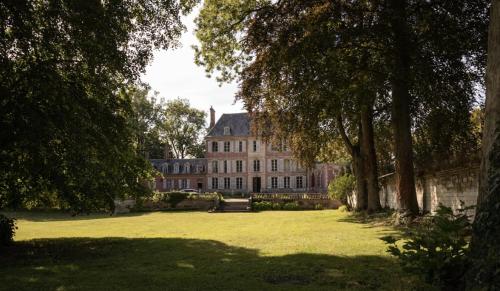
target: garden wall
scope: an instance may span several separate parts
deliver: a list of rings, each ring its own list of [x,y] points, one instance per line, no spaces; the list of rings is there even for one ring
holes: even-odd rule
[[[417,199],[420,209],[425,211],[434,212],[440,203],[455,210],[460,207],[460,201],[464,201],[465,206],[475,205],[478,193],[478,181],[479,165],[475,164],[469,167],[462,167],[438,171],[431,173],[424,174],[415,178],[416,185]],[[379,178],[380,184],[380,198],[382,207],[393,208],[397,207],[395,180],[394,174],[389,174]]]

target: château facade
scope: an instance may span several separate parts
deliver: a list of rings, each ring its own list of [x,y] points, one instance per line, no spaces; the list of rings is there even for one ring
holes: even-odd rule
[[[176,189],[192,188],[203,192],[242,193],[313,192],[326,192],[329,182],[339,172],[339,168],[332,164],[317,164],[311,169],[304,168],[297,161],[292,158],[292,154],[285,144],[274,146],[251,134],[251,121],[248,113],[223,114],[215,123],[215,111],[210,107],[210,125],[208,133],[205,139],[206,155],[205,159],[169,159],[151,160],[153,166],[164,174],[156,178],[155,188],[159,191],[170,191]]]

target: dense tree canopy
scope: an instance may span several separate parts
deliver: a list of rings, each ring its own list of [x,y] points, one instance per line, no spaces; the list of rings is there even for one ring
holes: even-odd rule
[[[263,123],[271,121],[279,129],[275,133],[293,134],[292,145],[302,158],[314,159],[323,146],[331,141],[334,126],[346,121],[346,133],[351,133],[351,140],[347,147],[369,145],[358,155],[372,161],[370,145],[374,138],[366,138],[374,128],[387,128],[376,124],[392,121],[392,153],[395,157],[395,165],[400,207],[414,213],[418,211],[413,180],[413,138],[420,137],[417,142],[438,145],[428,151],[447,152],[470,131],[470,111],[474,98],[474,89],[481,80],[484,68],[486,15],[488,4],[483,1],[325,1],[206,1],[197,21],[197,35],[202,45],[196,50],[198,63],[204,65],[209,73],[220,72],[218,76],[220,82],[236,78],[241,84],[239,96],[257,120],[261,119]],[[445,117],[446,122],[438,123],[436,116]],[[440,140],[442,132],[449,133]]]
[[[113,207],[113,199],[127,195],[136,195],[144,190],[141,180],[148,176],[148,162],[136,153],[134,130],[128,121],[132,115],[131,97],[118,93],[135,81],[151,59],[153,49],[174,47],[183,27],[180,21],[180,12],[188,12],[194,1],[130,0],[52,0],[46,1],[8,0],[0,2],[0,145],[0,207],[17,207],[40,204],[48,196],[77,212]]]
[[[188,157],[193,157],[200,158],[204,157],[204,147],[203,138],[206,128],[206,112],[191,107],[188,100],[180,98],[166,102],[160,127],[161,136],[165,144],[167,144],[172,154],[172,158],[177,158],[182,159]]]

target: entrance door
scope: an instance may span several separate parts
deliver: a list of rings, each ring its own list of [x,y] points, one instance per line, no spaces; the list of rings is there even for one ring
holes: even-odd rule
[[[203,187],[203,183],[198,182],[197,185],[198,190],[200,193]]]
[[[253,177],[253,192],[256,193],[260,193],[261,191],[261,177]]]

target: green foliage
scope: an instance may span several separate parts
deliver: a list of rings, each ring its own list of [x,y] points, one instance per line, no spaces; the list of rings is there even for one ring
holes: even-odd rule
[[[0,214],[0,246],[4,246],[9,245],[13,242],[14,235],[17,228],[16,223],[14,218],[10,218],[5,216],[5,215]]]
[[[355,187],[356,180],[354,176],[348,173],[343,175],[336,178],[329,183],[328,188],[328,193],[332,198],[340,200],[344,205],[348,205],[348,198],[352,193],[354,191]]]
[[[469,265],[469,260],[467,256],[469,252],[469,239],[471,232],[471,223],[467,214],[470,207],[459,209],[456,215],[451,208],[440,205],[435,215],[431,216],[423,217],[416,228],[409,231],[408,238],[404,240],[400,248],[396,243],[400,240],[390,236],[382,238],[389,245],[388,252],[399,259],[404,270],[413,274],[417,274],[423,277],[425,281],[439,287],[452,288],[449,290],[455,290],[463,285],[464,275]]]
[[[177,204],[184,200],[188,199],[192,194],[191,193],[183,192],[156,192],[152,198],[153,202],[162,202],[167,203],[169,204],[171,208],[176,208]]]
[[[155,49],[165,49],[175,45],[184,28],[180,20],[180,11],[188,12],[193,1],[168,1],[146,0],[114,1],[0,1],[0,36],[0,90],[1,94],[0,111],[0,206],[18,208],[30,203],[36,203],[42,193],[55,193],[58,200],[67,204],[75,213],[106,209],[112,211],[115,199],[130,196],[135,197],[147,194],[148,190],[143,182],[152,176],[150,163],[137,153],[136,133],[129,121],[134,118],[131,97],[120,93],[135,84],[151,59]]]
[[[132,86],[126,90],[122,90],[122,94],[128,96],[131,100],[132,104],[133,118],[130,119],[131,126],[134,130],[138,154],[147,158],[163,158],[164,147],[160,140],[160,132],[159,130],[162,117],[162,109],[160,104],[157,104],[158,97],[157,92],[154,92],[153,96],[150,96],[150,86],[143,84],[142,85]]]
[[[253,202],[252,205],[252,210],[256,211],[260,211],[271,210],[273,209],[273,203],[266,201],[262,201],[258,202]]]
[[[346,205],[342,205],[337,209],[341,212],[348,212],[349,210],[348,206]]]
[[[275,202],[273,203],[272,204],[272,210],[281,210],[283,206],[281,205],[283,204]]]
[[[192,107],[187,99],[182,99],[178,98],[167,102],[164,109],[161,127],[161,134],[163,139],[169,146],[174,158],[186,158],[187,156],[200,158],[204,156],[204,147],[203,138],[206,127],[205,122],[206,114],[203,110],[199,110]]]
[[[318,203],[319,204],[315,204],[314,209],[317,210],[323,210],[324,209],[323,205]]]
[[[282,209],[285,210],[300,210],[300,204],[299,206],[298,202],[294,201],[295,202],[288,202],[283,204]]]

